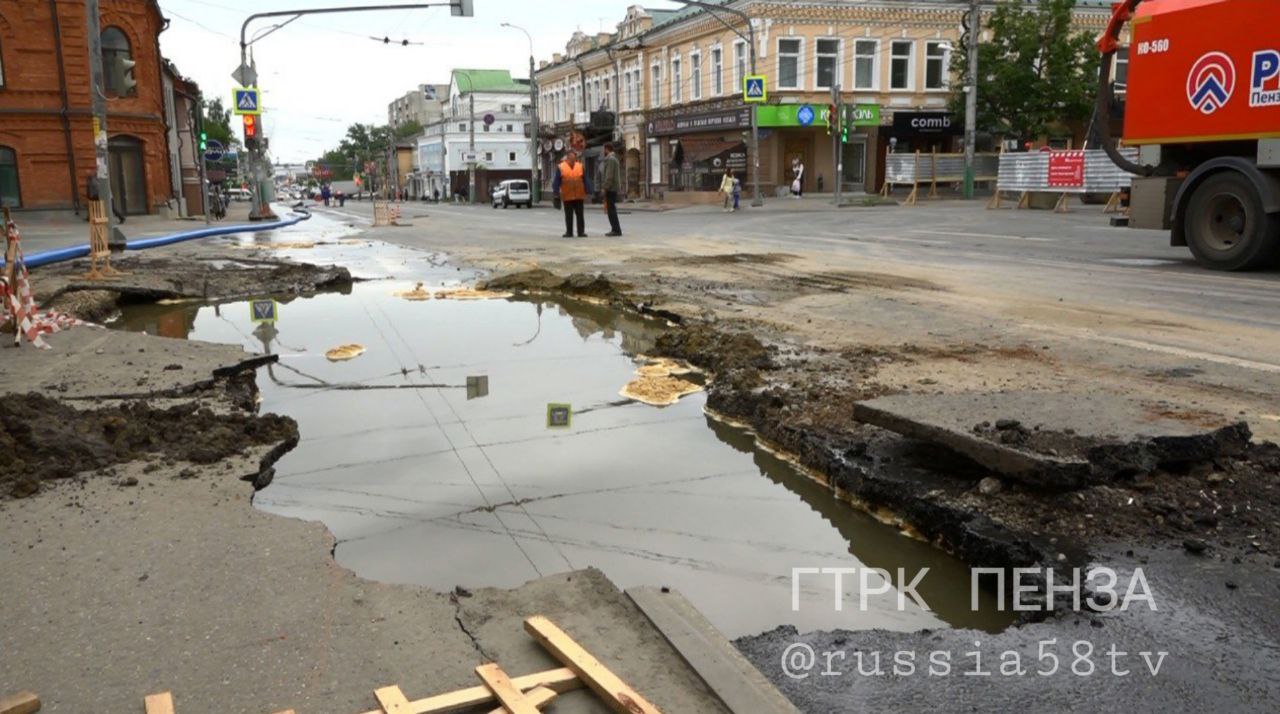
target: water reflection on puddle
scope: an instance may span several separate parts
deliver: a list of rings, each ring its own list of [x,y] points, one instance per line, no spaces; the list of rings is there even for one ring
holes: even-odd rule
[[[595,305],[571,302],[405,300],[391,296],[421,280],[437,287],[458,274],[429,260],[399,280],[359,283],[349,296],[331,294],[280,302],[278,323],[253,323],[249,303],[152,305],[129,308],[118,327],[234,344],[280,354],[280,362],[258,372],[264,411],[288,414],[300,423],[302,442],[279,462],[274,483],[255,497],[255,505],[272,513],[324,521],[337,538],[336,560],[365,578],[451,590],[455,586],[515,586],[542,575],[590,566],[601,568],[618,586],[666,585],[680,590],[730,638],[792,623],[801,630],[878,627],[907,630],[950,624],[998,629],[1008,619],[990,611],[970,612],[967,570],[957,561],[837,501],[821,486],[755,445],[748,434],[704,416],[705,394],[692,394],[671,407],[657,408],[619,399],[618,389],[635,376],[632,355],[646,352],[663,326]],[[843,612],[835,612],[831,577],[803,579],[799,611],[792,611],[792,567],[932,568],[918,590],[935,612],[908,605],[900,612],[892,595],[876,597],[860,612],[855,577],[847,578]],[[345,363],[325,360],[325,350],[348,342],[363,345],[367,351]],[[548,427],[548,403],[572,404],[572,422],[565,428]]]

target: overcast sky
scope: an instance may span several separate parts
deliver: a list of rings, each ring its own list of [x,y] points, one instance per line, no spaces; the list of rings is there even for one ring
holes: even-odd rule
[[[452,67],[509,69],[515,77],[527,77],[529,44],[521,32],[499,26],[503,21],[524,27],[533,37],[535,57],[540,61],[562,51],[572,31],[614,31],[634,0],[474,0],[475,18],[452,18],[447,7],[426,9],[304,17],[262,39],[253,48],[264,95],[264,123],[276,161],[301,161],[317,157],[325,150],[335,146],[351,122],[385,123],[387,103],[422,83],[447,82]],[[161,35],[162,51],[184,75],[198,82],[206,97],[221,96],[228,106],[234,81],[229,77],[238,64],[238,37],[241,24],[250,13],[305,7],[394,4],[414,0],[159,0],[172,26]],[[277,19],[259,20],[249,27],[249,36],[276,23]],[[369,37],[411,41],[411,46],[385,45]],[[672,2],[652,0],[645,7],[669,8],[678,6]]]

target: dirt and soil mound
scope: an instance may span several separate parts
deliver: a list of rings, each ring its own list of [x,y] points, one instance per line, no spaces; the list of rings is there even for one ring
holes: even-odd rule
[[[219,414],[194,402],[162,409],[143,401],[131,401],[115,406],[81,410],[37,393],[6,395],[0,402],[0,498],[29,496],[40,490],[42,482],[96,472],[112,465],[137,460],[149,455],[201,464],[211,464],[254,445],[293,444],[299,439],[296,421],[284,416],[243,413]]]
[[[479,287],[485,290],[541,293],[554,292],[570,296],[614,302],[622,300],[625,293],[630,289],[629,285],[617,282],[598,274],[574,273],[565,278],[556,275],[544,269],[536,268],[528,270],[497,277],[482,283]]]
[[[659,354],[683,359],[706,367],[718,375],[741,369],[770,369],[773,365],[772,352],[758,338],[745,332],[726,333],[706,325],[692,325],[685,328],[669,332],[661,336],[657,341],[656,349]]]

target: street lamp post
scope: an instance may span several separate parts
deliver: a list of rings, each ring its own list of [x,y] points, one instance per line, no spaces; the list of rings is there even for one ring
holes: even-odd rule
[[[539,121],[537,95],[537,87],[535,77],[535,59],[531,35],[524,28],[508,23],[502,23],[501,26],[519,30],[525,34],[528,39],[530,49],[529,64],[530,99],[531,117],[530,132],[531,136],[530,151],[531,173],[531,200],[535,203],[540,202],[540,163],[538,159],[539,131]]]
[[[465,76],[468,84],[469,112],[469,151],[471,159],[468,163],[468,177],[469,181],[468,196],[468,203],[472,204],[476,203],[475,191],[476,187],[475,166],[476,162],[474,85],[469,74],[455,71],[455,75],[461,77]]]
[[[249,66],[247,62],[247,49],[249,43],[246,39],[247,28],[254,20],[271,17],[290,17],[291,19],[271,29],[261,37],[279,29],[304,15],[421,9],[450,6],[452,16],[473,17],[473,0],[441,0],[436,2],[319,8],[313,8],[265,12],[251,14],[243,21],[240,33],[240,65],[234,77],[245,86],[256,86],[256,72],[252,81],[247,81],[243,73]],[[253,192],[254,201],[251,217],[264,209],[257,197],[257,192]],[[246,152],[250,165],[248,170],[253,172],[255,155],[260,151],[256,149],[252,152]]]
[[[757,64],[755,34],[750,16],[740,10],[695,0],[673,0],[682,4],[700,7],[707,11],[714,18],[748,44],[751,69],[753,75],[757,74]],[[765,205],[760,191],[759,180],[760,164],[758,146],[759,134],[755,107],[752,105],[750,112],[750,145],[749,150],[752,160],[752,177],[753,197],[752,206],[759,207]],[[744,35],[740,30],[730,24],[717,14],[718,10],[740,17],[747,26],[748,35]]]

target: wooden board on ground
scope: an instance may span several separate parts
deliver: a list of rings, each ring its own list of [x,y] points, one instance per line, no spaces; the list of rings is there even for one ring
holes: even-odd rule
[[[392,685],[375,690],[374,695],[382,709],[387,714],[410,714],[411,710],[409,702],[398,686]]]
[[[0,714],[33,714],[41,709],[41,703],[37,695],[32,692],[21,692],[0,698]]]
[[[525,629],[531,635],[558,660],[572,670],[615,711],[621,714],[659,714],[658,708],[644,698],[600,662],[557,626],[544,616],[534,616],[525,620]]]
[[[798,714],[798,710],[680,593],[673,591],[666,592],[650,587],[629,588],[625,593],[639,608],[655,627],[733,714]]]
[[[174,704],[171,692],[164,692],[145,696],[144,702],[146,714],[174,714]]]
[[[480,678],[506,710],[514,714],[537,714],[538,710],[533,704],[527,701],[522,691],[516,688],[510,679],[497,663],[488,663],[477,667],[475,671]]]
[[[494,702],[495,699],[490,689],[482,684],[477,686],[441,694],[410,702],[408,711],[414,714],[442,714],[459,711]],[[558,668],[516,677],[511,680],[515,687],[523,691],[543,687],[562,694],[585,685],[570,668]],[[376,709],[363,714],[384,714],[384,709]]]
[[[540,709],[546,706],[558,696],[557,692],[546,687],[537,687],[525,693],[525,699],[532,704],[535,708]],[[492,710],[487,714],[509,714],[507,707],[499,707]]]

